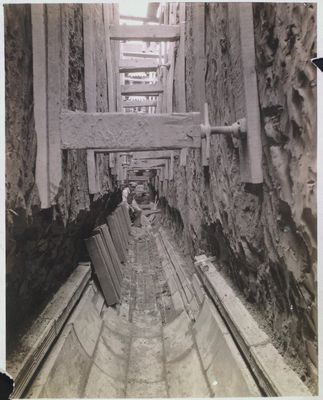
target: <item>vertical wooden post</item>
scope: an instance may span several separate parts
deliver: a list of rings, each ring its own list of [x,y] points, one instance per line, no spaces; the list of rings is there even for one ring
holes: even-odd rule
[[[60,114],[63,97],[66,95],[62,89],[67,88],[67,84],[62,81],[66,78],[66,74],[61,73],[67,67],[62,65],[66,62],[66,58],[62,53],[62,34],[66,34],[67,30],[67,26],[62,26],[61,11],[61,6],[57,4],[46,5],[47,19],[47,67],[48,77],[47,81],[48,97],[48,110],[47,118],[49,155],[48,159],[49,167],[49,182],[50,204],[56,204],[56,197],[62,177],[62,163],[61,148],[60,125]]]
[[[33,65],[33,84],[34,106],[34,113],[35,127],[37,138],[36,176],[36,181],[41,203],[41,208],[46,208],[50,207],[49,190],[48,151],[47,122],[47,99],[46,80],[47,76],[46,43],[45,20],[44,11],[44,5],[40,4],[31,4],[32,26]]]

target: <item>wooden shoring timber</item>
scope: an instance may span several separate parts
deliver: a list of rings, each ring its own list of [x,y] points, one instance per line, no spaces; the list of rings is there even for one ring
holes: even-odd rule
[[[126,85],[122,85],[121,90],[121,95],[128,96],[152,95],[158,95],[158,94],[163,92],[163,88],[161,84],[157,83],[158,84],[144,84]]]
[[[241,140],[239,148],[240,162],[240,173],[242,181],[256,184],[263,182],[262,160],[262,153],[261,130],[259,104],[257,80],[255,50],[253,16],[252,3],[240,3],[239,8],[240,38],[241,42],[241,53],[243,73],[245,102],[246,108],[247,130],[247,136],[246,140]]]
[[[178,44],[178,48],[176,60],[175,71],[175,82],[176,104],[176,112],[186,112],[186,95],[185,80],[186,82],[185,75],[185,3],[179,3],[180,15],[180,39]]]
[[[49,200],[51,205],[56,204],[56,199],[59,187],[62,177],[62,159],[61,148],[60,125],[59,121],[61,109],[61,105],[66,103],[68,83],[64,81],[68,76],[65,72],[68,67],[66,64],[68,57],[64,52],[69,52],[66,46],[62,47],[62,43],[66,42],[65,35],[68,35],[68,25],[66,19],[62,18],[62,10],[60,4],[46,4],[47,24],[47,121],[48,143],[48,166],[49,188]]]
[[[206,97],[205,90],[206,59],[205,50],[205,3],[194,3],[192,6],[192,33],[193,43],[192,47],[194,63],[193,70],[193,95],[192,93],[193,110],[203,112]],[[202,140],[201,152],[202,160],[202,166],[208,166],[209,163],[206,154],[206,140],[204,137]]]
[[[157,159],[170,157],[170,152],[168,151],[142,151],[140,152],[134,152],[133,155],[133,159],[140,159],[138,160],[145,159]]]
[[[99,192],[98,181],[98,179],[96,165],[95,153],[94,150],[87,150],[87,167],[88,179],[89,193],[91,194],[95,194]]]
[[[157,60],[151,59],[134,58],[130,58],[128,59],[120,59],[119,64],[119,72],[125,73],[142,72],[149,72],[156,71],[158,67],[159,64]]]
[[[165,158],[163,159],[153,159],[139,160],[133,159],[130,166],[131,169],[137,168],[146,169],[153,168],[153,167],[162,165],[169,161],[169,158]]]
[[[110,36],[112,40],[141,41],[153,42],[168,41],[173,41],[178,40],[180,35],[180,31],[179,26],[175,25],[163,25],[140,25],[136,26],[118,25],[112,25],[110,28]]]
[[[187,148],[183,148],[182,150],[181,148],[180,155],[180,166],[181,166],[185,167],[186,165],[187,157],[188,153],[188,149]]]
[[[123,15],[121,13],[120,18],[120,19],[125,20],[133,21],[137,21],[147,23],[158,23],[159,21],[157,17],[141,17],[137,16]]]
[[[47,122],[47,92],[46,71],[47,67],[46,50],[45,12],[45,6],[41,4],[31,4],[32,28],[33,69],[33,87],[34,111],[35,129],[37,137],[36,177],[36,182],[41,203],[41,208],[46,208],[50,207],[49,190],[48,151]]]
[[[111,19],[110,12],[111,14],[111,6],[105,3],[102,5],[103,9],[103,13],[104,27],[105,37],[106,59],[107,72],[108,86],[108,96],[109,112],[113,112],[117,111],[116,98],[116,83],[115,79],[113,58],[112,45],[110,39],[110,31],[109,27]]]
[[[169,180],[171,180],[171,182],[174,178],[174,151],[170,151],[171,155],[169,163]]]
[[[112,238],[120,260],[123,264],[126,260],[127,255],[126,250],[124,247],[123,239],[122,239],[120,231],[114,215],[111,215],[107,217],[107,223],[109,227],[110,233]]]
[[[159,54],[150,52],[139,52],[123,51],[122,55],[125,57],[143,58],[149,59],[150,58],[155,59],[159,59]]]
[[[96,112],[96,67],[95,44],[94,17],[93,12],[93,6],[89,4],[82,4],[83,14],[83,22],[84,54],[84,80],[85,94],[86,108],[87,112]]]
[[[122,106],[123,108],[142,107],[155,107],[157,106],[157,102],[153,100],[142,100],[144,101],[136,100],[128,100],[122,102]]]
[[[106,301],[107,305],[113,305],[119,302],[120,298],[120,294],[117,289],[114,285],[109,271],[107,265],[107,253],[103,242],[100,234],[97,234],[85,240],[86,246],[96,273],[98,277],[103,294]]]
[[[61,143],[63,149],[112,149],[116,151],[133,151],[179,149],[186,147],[200,148],[201,142],[201,135],[199,121],[199,113],[175,114],[119,113],[91,113],[64,111],[61,115]]]
[[[120,286],[122,284],[123,274],[123,269],[119,258],[117,253],[108,227],[107,224],[105,224],[95,228],[94,233],[100,233],[103,240],[110,255],[110,256],[114,270],[118,280]]]

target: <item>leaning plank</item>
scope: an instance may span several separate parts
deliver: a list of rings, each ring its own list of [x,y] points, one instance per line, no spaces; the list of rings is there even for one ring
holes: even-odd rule
[[[32,20],[33,62],[33,84],[34,106],[34,111],[35,129],[37,137],[36,179],[41,204],[41,208],[46,208],[50,207],[49,196],[48,155],[47,120],[47,108],[46,61],[46,43],[45,24],[44,5],[40,4],[33,4],[31,7]]]
[[[62,161],[60,143],[60,133],[59,120],[61,100],[61,91],[62,87],[61,74],[62,68],[61,61],[61,46],[62,40],[61,31],[61,10],[59,4],[46,5],[47,13],[47,89],[48,97],[47,108],[48,114],[47,118],[48,136],[48,143],[49,151],[48,155],[49,173],[49,184],[50,204],[56,204],[56,198],[62,177]]]
[[[156,95],[163,92],[163,88],[161,84],[157,83],[159,84],[146,84],[126,85],[122,85],[121,88],[121,95],[133,96],[148,95]]]
[[[241,53],[243,73],[245,102],[246,108],[247,128],[248,134],[247,139],[242,141],[240,147],[240,162],[241,166],[250,166],[246,169],[240,168],[241,174],[241,180],[245,182],[258,183],[263,183],[262,162],[262,154],[261,131],[259,106],[257,80],[255,65],[256,65],[255,54],[253,15],[252,3],[240,3],[239,8],[240,36],[241,44]]]
[[[145,72],[152,72],[157,70],[158,65],[158,61],[153,59],[130,58],[128,59],[120,59],[119,64],[119,72],[122,73]]]
[[[86,246],[91,259],[101,287],[104,297],[106,301],[107,305],[112,305],[118,303],[119,299],[120,299],[117,291],[113,284],[108,268],[106,264],[106,258],[104,252],[104,244],[99,234],[97,234],[85,240]]]
[[[167,41],[173,41],[178,40],[180,35],[180,31],[179,26],[175,25],[140,25],[136,26],[118,25],[112,25],[110,29],[110,34],[111,39],[116,40],[124,40],[131,41],[129,40],[154,42]]]
[[[199,122],[199,113],[175,114],[152,114],[130,113],[90,113],[65,111],[61,115],[61,125],[62,149],[96,149],[103,148],[112,149],[116,151],[128,151],[157,150],[178,149],[186,147],[200,148],[201,138]]]
[[[122,103],[122,107],[126,108],[139,107],[156,107],[157,103],[156,101],[152,100],[142,100],[144,101],[136,100],[130,101],[132,100],[128,101],[123,101]]]

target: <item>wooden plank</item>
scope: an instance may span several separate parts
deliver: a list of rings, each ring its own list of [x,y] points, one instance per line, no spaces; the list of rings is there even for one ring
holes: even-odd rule
[[[205,91],[206,58],[205,53],[205,3],[194,3],[192,7],[192,28],[193,48],[192,46],[194,63],[193,70],[193,97],[192,95],[193,110],[203,113],[206,96]],[[201,152],[202,160],[202,166],[208,166],[209,162],[206,156],[206,140],[204,137],[202,140]]]
[[[97,182],[97,174],[96,167],[95,154],[94,150],[87,150],[87,166],[88,180],[89,192],[90,194],[94,194],[99,192]]]
[[[122,106],[123,108],[136,107],[156,107],[157,103],[156,101],[152,100],[142,100],[144,101],[136,100],[127,100],[129,101],[124,101],[122,102]]]
[[[128,59],[120,59],[119,64],[119,72],[127,73],[140,72],[149,72],[156,71],[159,64],[158,61],[153,59],[130,58]]]
[[[135,78],[127,76],[125,77],[125,81],[130,82],[141,83],[145,83],[152,84],[156,83],[156,79],[151,79],[143,78],[137,77],[139,78]]]
[[[62,92],[62,58],[61,47],[62,43],[61,28],[61,10],[59,4],[46,5],[47,19],[47,91],[48,95],[47,110],[48,147],[49,147],[48,157],[49,171],[49,189],[50,205],[56,204],[56,198],[62,178],[62,163],[60,129],[59,119],[61,108]]]
[[[180,112],[186,112],[186,99],[185,76],[185,16],[185,3],[179,3],[180,11],[180,38],[178,48],[178,53],[176,61],[175,72],[175,79],[176,107],[175,111]]]
[[[133,157],[133,159],[153,159],[166,158],[170,157],[170,151],[143,151],[139,152],[134,152]]]
[[[145,58],[159,59],[159,54],[150,52],[139,52],[123,51],[122,54],[125,57]]]
[[[170,163],[169,168],[169,180],[171,180],[171,182],[174,178],[174,151],[169,152],[171,153]]]
[[[156,95],[163,92],[163,88],[161,84],[157,83],[158,84],[144,84],[126,85],[122,85],[121,88],[121,95],[125,95],[129,96],[130,95],[134,96],[147,95]]]
[[[85,240],[88,252],[92,261],[92,264],[98,277],[103,294],[106,301],[107,305],[112,305],[118,303],[120,298],[117,288],[114,285],[111,277],[110,272],[107,267],[107,255],[105,249],[105,247],[100,234],[97,234]]]
[[[89,4],[82,4],[83,14],[83,37],[84,59],[84,84],[85,94],[86,108],[87,112],[96,112],[96,71],[95,48],[95,36],[94,27],[93,6]]]
[[[263,182],[262,159],[262,153],[261,130],[259,106],[257,80],[257,76],[255,67],[256,63],[255,56],[254,31],[252,3],[240,3],[239,8],[240,34],[242,63],[243,71],[245,103],[246,108],[247,130],[247,140],[240,140],[240,172],[242,181],[256,184]]]
[[[108,96],[109,112],[113,112],[117,110],[116,101],[116,91],[115,93],[116,87],[115,76],[113,70],[113,60],[111,44],[110,37],[110,29],[109,31],[110,18],[109,11],[110,13],[109,5],[105,3],[103,6],[103,12],[104,26],[105,36],[106,58],[107,71],[108,87]]]
[[[179,39],[180,35],[180,30],[179,26],[175,25],[142,25],[134,26],[126,25],[112,25],[110,28],[111,40],[143,41],[153,42],[168,41],[174,41]]]
[[[116,109],[119,113],[121,110],[121,91],[120,80],[119,71],[120,49],[120,44],[118,41],[113,43],[114,49],[114,68],[116,87],[116,97],[117,95],[116,104],[117,108]],[[115,24],[119,24],[119,5],[117,4],[112,4],[113,14],[113,21]],[[110,40],[111,38],[111,26],[110,28]]]
[[[61,131],[62,139],[61,143],[63,149],[86,149],[107,148],[119,151],[130,150],[136,151],[149,150],[163,150],[187,147],[200,148],[201,140],[200,126],[198,122],[198,113],[176,114],[169,115],[165,114],[129,113],[91,113],[64,111],[61,115]]]
[[[180,166],[181,166],[185,167],[186,165],[187,157],[188,153],[188,149],[187,148],[183,148],[182,150],[181,148],[180,155]]]
[[[36,177],[36,182],[41,203],[41,208],[47,208],[50,206],[49,195],[49,182],[48,159],[47,115],[47,84],[46,65],[47,61],[46,56],[46,39],[45,26],[44,5],[40,4],[34,4],[31,6],[32,24],[32,37],[33,59],[33,85],[34,107],[34,111],[35,129],[37,137]]]
[[[154,23],[158,23],[159,21],[157,17],[142,17],[136,16],[124,15],[120,15],[120,19],[124,20],[133,21],[137,21],[147,23],[153,22]]]

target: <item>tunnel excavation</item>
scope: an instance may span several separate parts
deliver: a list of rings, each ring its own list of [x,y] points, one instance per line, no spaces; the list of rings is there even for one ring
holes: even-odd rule
[[[316,57],[316,30],[317,8],[315,3],[131,2],[114,3],[8,4],[4,6],[6,174],[6,365],[2,366],[15,381],[13,398],[133,398],[318,396],[317,216],[316,201],[316,120],[317,114],[316,67],[310,60]]]

